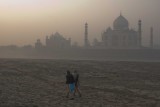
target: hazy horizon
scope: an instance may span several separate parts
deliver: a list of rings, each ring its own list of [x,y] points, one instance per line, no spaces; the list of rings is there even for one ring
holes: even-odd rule
[[[1,0],[0,3],[1,8],[0,13],[1,13],[0,22],[0,45],[9,45],[14,44],[20,46],[29,44],[33,45],[37,39],[41,39],[44,45],[46,35],[49,35],[57,31],[61,34],[66,38],[72,38],[72,42],[76,41],[81,45],[83,44],[84,34],[84,23],[88,22],[89,26],[89,38],[91,43],[94,37],[101,39],[101,33],[109,27],[112,27],[113,22],[119,15],[121,10],[123,16],[127,18],[129,22],[131,28],[137,30],[137,23],[140,18],[142,22],[143,37],[142,35],[144,45],[149,45],[150,27],[153,26],[154,30],[154,38],[155,44],[160,44],[160,23],[159,19],[160,19],[159,9],[160,1],[158,0],[136,0],[132,1],[128,0],[76,0],[78,1],[72,0],[14,0]]]

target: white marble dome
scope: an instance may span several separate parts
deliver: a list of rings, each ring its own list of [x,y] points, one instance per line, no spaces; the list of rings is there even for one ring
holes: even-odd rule
[[[129,29],[129,24],[127,19],[120,14],[120,16],[116,19],[115,20],[113,24],[114,31],[115,30],[125,30]]]

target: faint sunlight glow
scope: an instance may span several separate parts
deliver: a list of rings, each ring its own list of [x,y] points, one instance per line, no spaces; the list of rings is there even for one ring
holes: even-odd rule
[[[70,0],[0,0],[0,5],[1,9],[0,11],[3,16],[1,19],[7,20],[6,19],[12,20],[17,19],[18,21],[20,17],[23,21],[24,19],[24,17],[30,17],[34,19],[34,17],[42,17],[49,13],[50,14],[55,14],[53,15],[61,14],[65,14],[66,11],[73,10],[73,9],[75,6],[75,4],[80,4],[80,1]]]
[[[27,11],[32,12],[30,13],[37,11],[35,12],[40,12],[40,11],[44,12],[45,11],[49,12],[51,11],[56,12],[54,11],[59,12],[61,10],[72,9],[79,5],[81,5],[82,1],[85,1],[83,0],[79,1],[71,0],[0,0],[0,3],[1,11],[10,12],[14,11],[16,14],[16,12],[20,13],[18,12],[23,12],[23,13]]]
[[[63,0],[1,0],[0,3],[4,5],[6,4],[7,5],[26,5],[35,3],[36,4],[40,3],[53,2],[57,3],[58,2]]]
[[[60,6],[61,4],[62,8],[64,6],[68,6],[73,3],[75,3],[75,1],[73,0],[0,0],[0,6],[3,7],[9,8],[10,7],[20,7],[21,8],[27,6],[27,7],[30,6],[36,7],[39,6],[52,6],[50,5],[55,6]],[[77,0],[76,2],[78,2]]]

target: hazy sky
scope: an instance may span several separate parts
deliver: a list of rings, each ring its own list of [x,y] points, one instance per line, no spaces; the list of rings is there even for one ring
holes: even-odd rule
[[[20,46],[29,44],[33,45],[38,38],[40,38],[44,44],[45,36],[57,31],[63,35],[67,38],[71,37],[73,42],[76,41],[80,43],[78,44],[83,44],[84,34],[84,23],[88,21],[89,27],[89,37],[91,42],[95,37],[101,40],[101,34],[107,27],[112,26],[113,22],[119,15],[121,10],[123,16],[127,18],[130,24],[130,28],[137,30],[137,23],[139,19],[142,19],[143,39],[143,44],[147,45],[149,42],[149,31],[151,26],[155,27],[154,28],[154,34],[155,38],[154,39],[156,44],[159,43],[160,45],[160,11],[159,13],[160,7],[160,0],[0,0],[0,45],[8,45],[15,44]]]

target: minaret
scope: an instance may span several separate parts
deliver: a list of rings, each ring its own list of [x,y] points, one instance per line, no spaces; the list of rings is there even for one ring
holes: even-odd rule
[[[142,31],[141,27],[142,25],[142,21],[140,19],[138,22],[138,39],[139,43],[138,41],[138,46],[141,47],[142,45]]]
[[[84,43],[84,47],[89,47],[88,32],[88,24],[86,22],[85,27],[85,32]]]
[[[153,48],[153,27],[151,27],[150,30],[150,47]]]
[[[49,44],[49,38],[50,37],[46,36],[46,45],[48,48]]]

